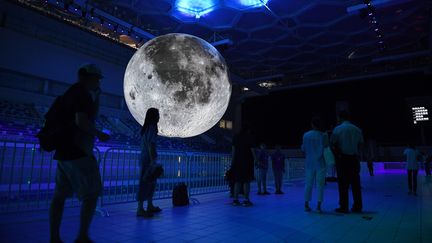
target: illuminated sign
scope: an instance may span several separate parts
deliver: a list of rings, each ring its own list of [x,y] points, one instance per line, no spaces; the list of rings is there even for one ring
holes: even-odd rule
[[[412,107],[413,121],[414,124],[419,124],[417,123],[421,122],[429,121],[429,113],[427,108],[423,106],[415,106],[417,107]]]

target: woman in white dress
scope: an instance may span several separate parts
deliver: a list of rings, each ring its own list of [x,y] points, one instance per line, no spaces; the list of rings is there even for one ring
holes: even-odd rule
[[[302,150],[305,154],[305,168],[306,172],[305,195],[304,194],[305,200],[305,211],[309,212],[311,209],[309,205],[312,195],[312,187],[315,180],[316,180],[318,193],[317,206],[317,211],[320,212],[322,211],[321,206],[323,199],[323,193],[325,181],[326,171],[326,167],[324,157],[324,149],[329,146],[329,141],[328,136],[323,130],[322,120],[318,117],[314,117],[311,122],[312,129],[304,134],[303,139]]]

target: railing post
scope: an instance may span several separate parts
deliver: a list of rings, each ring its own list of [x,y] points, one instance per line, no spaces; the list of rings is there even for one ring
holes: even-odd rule
[[[5,140],[4,142],[3,140],[2,153],[0,165],[0,183],[4,180],[2,180],[3,178],[3,171],[5,160],[5,152],[7,148]]]
[[[98,159],[97,159],[99,171],[101,167],[100,166],[102,165],[101,185],[101,190],[99,198],[99,205],[96,209],[96,212],[100,214],[101,216],[105,217],[109,217],[109,213],[104,207],[103,209],[104,197],[104,188],[105,168],[105,163],[106,155],[109,150],[105,151],[103,161],[101,161],[101,158],[100,151],[96,146],[95,149],[97,153]]]
[[[31,163],[30,176],[27,181],[28,187],[28,193],[31,194],[32,188],[33,178],[33,174],[34,162],[35,156],[36,144],[33,144],[32,150],[31,153]],[[29,201],[31,200],[27,200],[27,207],[29,207]]]
[[[15,163],[15,159],[17,147],[17,143],[15,141],[14,145],[14,149],[13,152],[12,161],[10,177],[9,184],[9,190],[7,200],[7,205],[6,210],[10,209],[9,208],[11,197],[12,191],[13,179]]]
[[[291,173],[290,167],[290,163],[291,163],[290,159],[285,159],[287,160],[286,163],[287,161],[286,166],[286,168],[287,178],[289,182],[291,178],[290,171]]]
[[[188,197],[190,198],[192,189],[191,176],[191,163],[193,154],[191,153],[186,153],[186,183],[189,187],[188,193]]]

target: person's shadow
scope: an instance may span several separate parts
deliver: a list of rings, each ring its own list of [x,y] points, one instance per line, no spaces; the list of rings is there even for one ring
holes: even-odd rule
[[[332,211],[323,211],[320,213],[315,211],[309,212],[313,214],[325,215],[338,216],[338,217],[343,216],[356,215],[361,216],[366,220],[370,220],[374,217],[370,215],[375,215],[379,213],[380,212],[374,211],[363,211],[359,213],[355,212],[349,212],[348,214],[340,213]]]

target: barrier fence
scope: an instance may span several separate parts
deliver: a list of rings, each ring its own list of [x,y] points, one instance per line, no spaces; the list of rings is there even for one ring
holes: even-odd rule
[[[9,141],[0,141],[0,213],[4,213],[44,209],[48,208],[54,192],[57,161],[53,160],[53,154],[41,151],[37,143],[28,143]],[[201,194],[225,191],[229,190],[224,176],[231,163],[231,154],[217,153],[182,152],[158,151],[158,163],[163,164],[164,172],[162,177],[158,179],[154,199],[171,198],[172,190],[177,183],[183,182],[187,184],[190,196]],[[103,150],[95,148],[94,152],[99,165],[102,179],[103,189],[98,208],[101,213],[107,213],[104,208],[108,205],[135,201],[140,173],[140,166],[139,161],[140,151],[136,149],[122,148],[110,148]],[[300,179],[304,177],[304,158],[290,158],[286,160],[284,180]],[[75,197],[67,200],[66,206],[71,207],[80,205]],[[273,175],[270,162],[268,177],[268,185],[272,185]]]

